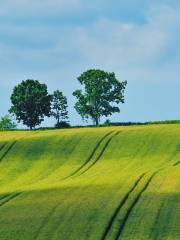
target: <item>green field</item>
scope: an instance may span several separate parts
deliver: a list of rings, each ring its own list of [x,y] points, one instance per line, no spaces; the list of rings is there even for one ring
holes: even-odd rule
[[[92,128],[62,130],[5,132],[0,132],[0,239],[5,240],[55,240],[103,240],[107,239],[114,240],[180,240],[180,125],[170,125],[157,125],[122,127]]]

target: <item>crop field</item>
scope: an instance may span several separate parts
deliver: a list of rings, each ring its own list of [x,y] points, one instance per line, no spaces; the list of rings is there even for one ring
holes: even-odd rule
[[[61,130],[0,132],[0,239],[7,240],[107,240],[180,240],[180,125],[176,124],[168,125],[157,125],[122,127],[90,128]]]

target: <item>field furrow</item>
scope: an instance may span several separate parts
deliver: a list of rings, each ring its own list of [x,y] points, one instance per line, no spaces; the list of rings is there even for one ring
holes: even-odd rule
[[[0,151],[3,150],[3,149],[6,145],[8,143],[5,143],[0,146]]]
[[[121,224],[118,231],[116,236],[114,240],[118,240],[121,239],[121,236],[126,226],[126,224],[131,213],[140,199],[142,195],[146,190],[155,176],[158,172],[159,171],[157,171],[153,173],[144,186],[139,193],[134,199],[132,203],[128,209],[126,214],[125,215]]]
[[[109,132],[102,137],[95,146],[92,152],[85,162],[77,169],[72,173],[66,177],[61,180],[64,180],[68,178],[72,177],[80,172],[92,159],[96,153],[96,152],[100,146],[103,141],[110,135],[114,132],[111,132],[113,131]]]
[[[42,223],[34,236],[34,240],[38,240],[39,236],[41,233],[41,232],[46,226],[55,212],[60,203],[59,203],[55,205],[44,219],[44,221]]]
[[[174,166],[178,166],[176,165],[180,164],[180,161],[177,161],[177,162],[172,165]]]
[[[9,202],[17,197],[21,194],[22,194],[20,191],[19,193],[9,194],[0,199],[0,207],[1,207]]]
[[[93,167],[100,159],[103,155],[109,145],[114,137],[118,135],[120,132],[115,132],[117,133],[113,134],[114,135],[110,137],[105,144],[102,149],[100,153],[94,161],[92,161],[92,163],[84,170],[77,175],[78,176],[82,175],[83,174]]]
[[[0,240],[121,240],[179,240],[180,208],[180,173],[179,169],[180,149],[180,125],[158,125],[114,127],[85,128],[56,130],[4,132],[0,133],[0,162]]]
[[[143,173],[135,182],[133,186],[126,194],[118,206],[115,210],[112,216],[107,225],[107,227],[106,227],[102,237],[101,240],[103,240],[107,239],[110,232],[114,223],[115,222],[117,217],[120,212],[120,211],[123,207],[127,201],[129,197],[129,196],[134,190],[137,186],[141,180],[145,175],[145,173]]]
[[[0,163],[2,161],[11,150],[17,142],[18,141],[13,141],[10,145],[2,155],[0,158]]]

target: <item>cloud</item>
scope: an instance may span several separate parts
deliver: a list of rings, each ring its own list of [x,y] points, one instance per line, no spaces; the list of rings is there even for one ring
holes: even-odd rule
[[[77,24],[70,26],[59,25],[53,26],[35,25],[27,27],[23,25],[4,23],[0,23],[0,34],[1,38],[0,47],[0,67],[2,71],[6,71],[10,66],[12,70],[31,72],[46,72],[46,76],[49,72],[60,73],[65,72],[69,69],[80,69],[92,67],[100,67],[120,73],[122,72],[124,78],[126,74],[131,78],[149,81],[158,76],[160,81],[164,75],[166,79],[172,74],[174,75],[174,69],[178,65],[180,49],[178,42],[180,37],[180,21],[179,17],[180,11],[176,9],[165,6],[159,7],[152,7],[146,17],[146,22],[142,24],[128,22],[116,21],[109,19],[100,19],[87,26],[81,26],[81,24]]]
[[[77,119],[73,107],[74,100],[71,95],[72,91],[78,87],[76,77],[83,71],[89,68],[100,68],[110,71],[114,71],[117,75],[119,79],[128,79],[128,101],[131,105],[127,108],[128,116],[132,116],[132,106],[137,103],[138,106],[142,100],[140,97],[134,103],[134,97],[137,97],[138,93],[143,97],[147,95],[148,91],[152,91],[153,87],[160,86],[160,84],[168,86],[168,84],[172,86],[179,82],[179,72],[180,50],[179,42],[180,38],[180,18],[179,20],[180,9],[166,5],[152,5],[148,12],[144,13],[145,17],[144,22],[124,21],[104,16],[98,17],[84,25],[82,22],[72,22],[68,24],[62,22],[47,24],[42,23],[25,25],[24,22],[2,21],[0,25],[0,84],[4,90],[1,102],[9,98],[13,86],[23,79],[30,78],[38,79],[43,82],[47,83],[51,92],[57,88],[63,90],[71,103],[71,111],[74,115],[72,120]],[[50,14],[54,11],[79,11],[84,8],[82,1],[44,1],[43,9],[39,1],[32,1],[32,5],[28,5],[26,1],[12,1],[8,10],[4,6],[11,1],[3,2],[0,14],[9,15],[13,13],[22,15],[27,15],[36,14],[33,9],[38,9],[39,14]],[[85,14],[90,5],[86,5],[83,14]],[[143,112],[143,104],[139,112]]]
[[[87,57],[93,61],[98,62],[117,63],[125,65],[134,64],[132,65],[143,64],[154,64],[161,60],[162,56],[166,55],[173,45],[177,38],[178,33],[180,29],[180,21],[179,17],[180,11],[168,8],[160,9],[152,12],[148,15],[146,24],[140,25],[132,23],[124,23],[116,21],[113,21],[106,19],[101,20],[91,27],[87,29],[82,27],[76,28],[74,34],[81,50]]]
[[[70,26],[59,25],[53,26],[35,25],[27,27],[23,25],[4,23],[0,23],[0,34],[1,38],[0,47],[0,62],[3,67],[4,63],[19,68],[24,67],[32,70],[43,70],[47,71],[62,68],[67,68],[72,65],[77,66],[100,66],[117,71],[123,69],[128,72],[133,72],[137,74],[141,72],[144,76],[143,72],[150,71],[155,68],[166,66],[167,62],[171,64],[179,60],[179,46],[178,41],[180,37],[180,21],[179,17],[180,11],[176,9],[165,6],[159,7],[152,7],[146,17],[146,22],[142,24],[128,22],[116,21],[104,18],[97,21],[87,26],[82,26],[81,24],[77,24]],[[62,5],[64,1],[52,1],[54,3]],[[51,1],[44,1],[49,5]],[[18,1],[24,3],[27,1]]]
[[[171,79],[171,74],[175,77],[174,70],[179,71],[177,67],[180,56],[180,48],[178,43],[180,38],[180,20],[179,18],[180,10],[164,6],[156,8],[152,8],[147,15],[146,23],[142,24],[118,22],[107,19],[102,19],[88,29],[83,27],[77,27],[70,38],[73,39],[73,45],[76,41],[76,48],[81,52],[81,56],[92,66],[101,66],[107,69],[111,69],[117,72],[121,71],[125,73],[135,80],[138,78],[144,81],[161,81]]]

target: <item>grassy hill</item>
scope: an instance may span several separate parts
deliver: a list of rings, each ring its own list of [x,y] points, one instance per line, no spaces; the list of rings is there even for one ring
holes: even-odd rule
[[[66,130],[42,131],[0,132],[0,240],[48,240],[52,239],[65,240],[180,240],[180,125],[173,125],[161,125],[97,128],[73,129]]]

